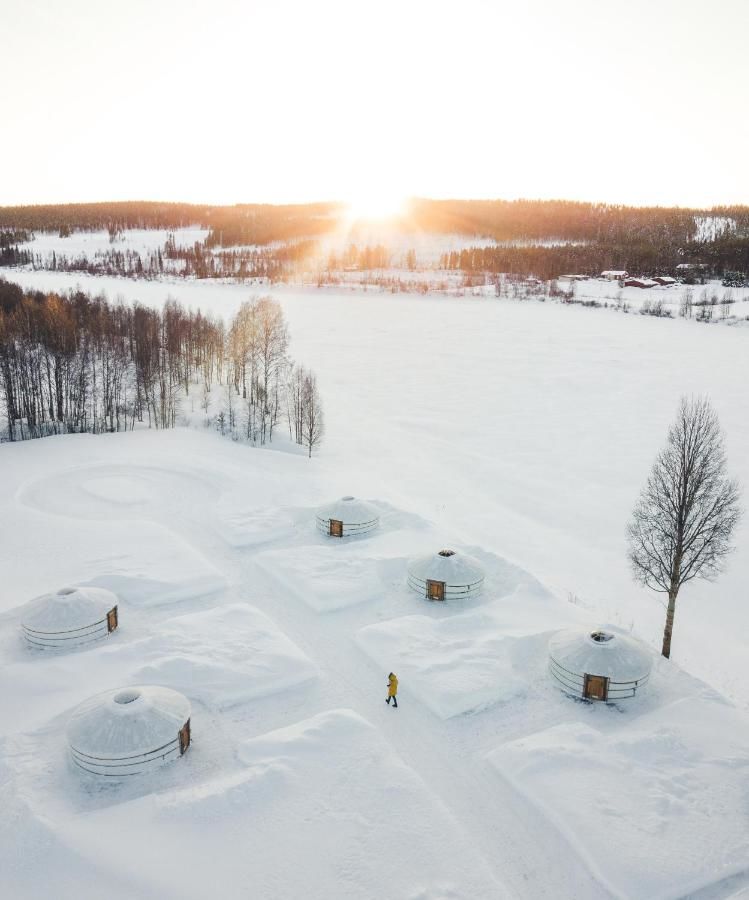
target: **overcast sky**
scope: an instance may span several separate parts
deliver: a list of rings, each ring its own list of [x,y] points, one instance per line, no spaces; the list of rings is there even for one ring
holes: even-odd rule
[[[139,198],[215,202],[278,202],[399,196],[552,197],[646,204],[707,205],[749,201],[749,49],[749,0],[462,0],[458,2],[407,0],[322,0],[318,2],[214,0],[194,4],[186,0],[24,0],[0,0],[0,75],[3,85],[0,118],[0,204]]]

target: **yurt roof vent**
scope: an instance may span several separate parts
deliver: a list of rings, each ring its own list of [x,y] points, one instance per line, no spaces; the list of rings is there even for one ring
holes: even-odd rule
[[[115,703],[122,704],[128,704],[133,702],[141,697],[141,692],[137,689],[126,689],[118,692],[113,699]]]
[[[600,630],[591,632],[590,636],[592,640],[598,643],[605,643],[612,640],[615,637],[612,633]]]
[[[444,550],[439,551],[439,556],[444,557],[449,557],[455,555],[455,551],[447,549],[442,549]]]

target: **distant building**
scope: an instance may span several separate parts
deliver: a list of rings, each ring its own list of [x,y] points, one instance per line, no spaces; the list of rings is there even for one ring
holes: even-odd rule
[[[634,277],[630,278],[626,278],[624,282],[625,287],[650,288],[658,286],[658,282],[652,279],[646,278],[639,278]]]
[[[622,280],[626,278],[628,274],[627,270],[607,270],[602,272],[600,277],[610,281],[618,280]]]
[[[708,268],[708,264],[698,263],[681,263],[676,266],[676,271],[682,273],[686,273],[690,271],[700,271],[704,270]]]
[[[572,281],[581,281],[588,280],[590,276],[582,274],[564,274],[557,277],[560,279]]]
[[[663,286],[667,286],[672,285],[677,283],[677,279],[669,276],[654,276],[654,281]]]

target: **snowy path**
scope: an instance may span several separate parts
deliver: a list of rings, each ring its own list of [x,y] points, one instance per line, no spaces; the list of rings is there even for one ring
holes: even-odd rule
[[[295,598],[280,603],[278,585],[253,561],[254,551],[230,551],[208,531],[189,530],[195,546],[215,560],[221,556],[221,569],[235,586],[227,593],[226,602],[242,599],[266,612],[320,668],[321,680],[313,698],[305,697],[306,714],[341,708],[351,709],[376,726],[401,759],[418,773],[479,849],[498,880],[497,897],[602,900],[612,895],[592,875],[544,819],[490,773],[483,757],[504,738],[491,720],[503,713],[495,711],[465,722],[441,721],[409,697],[408,683],[401,685],[399,710],[385,706],[387,673],[378,671],[354,642],[356,631],[383,618],[376,602],[326,614],[317,614]],[[261,701],[261,731],[295,724],[300,714],[298,697],[282,695]],[[362,553],[366,553],[367,540],[357,542]],[[262,546],[263,551],[274,549],[274,542]],[[306,539],[317,540],[311,530]],[[252,729],[242,737],[256,734]]]

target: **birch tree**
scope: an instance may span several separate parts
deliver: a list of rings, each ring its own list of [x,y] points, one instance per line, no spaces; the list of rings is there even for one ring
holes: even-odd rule
[[[302,433],[304,446],[308,449],[308,454],[311,459],[313,449],[321,443],[324,432],[324,417],[316,377],[312,372],[307,372],[304,378],[302,393]]]
[[[682,398],[676,419],[669,430],[665,446],[658,455],[628,525],[629,557],[635,577],[650,589],[667,594],[667,611],[662,644],[662,656],[670,658],[676,599],[682,585],[695,578],[714,579],[721,571],[726,558],[732,549],[732,535],[741,515],[739,504],[740,490],[737,482],[727,477],[723,434],[715,412],[707,398]]]

